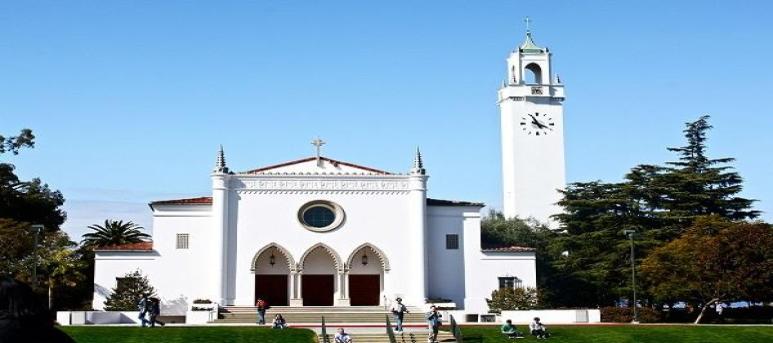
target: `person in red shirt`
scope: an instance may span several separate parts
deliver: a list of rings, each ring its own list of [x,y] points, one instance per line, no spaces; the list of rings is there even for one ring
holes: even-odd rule
[[[268,303],[261,298],[258,298],[255,305],[257,309],[257,324],[262,325],[266,324],[265,323],[265,317],[266,311],[268,308]]]

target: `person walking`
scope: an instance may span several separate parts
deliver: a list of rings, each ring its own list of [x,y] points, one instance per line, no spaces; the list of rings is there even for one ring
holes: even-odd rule
[[[393,313],[396,325],[395,331],[401,333],[403,332],[403,322],[404,314],[409,313],[406,307],[402,302],[402,299],[398,297],[396,300],[396,304],[393,305],[391,311]]]
[[[442,316],[437,310],[436,306],[430,306],[430,311],[426,314],[426,318],[428,322],[428,326],[430,331],[428,339],[429,343],[437,343],[437,337],[439,329],[442,324]]]
[[[150,305],[149,295],[147,293],[143,293],[137,304],[139,314],[138,318],[141,322],[141,327],[146,327],[148,323],[147,316]]]
[[[258,298],[255,305],[256,305],[257,313],[258,317],[257,320],[257,324],[261,325],[265,325],[265,317],[266,311],[268,307],[268,303],[264,300],[262,298]]]
[[[154,298],[150,298],[150,304],[151,304],[149,312],[150,318],[150,326],[154,328],[156,323],[160,324],[162,327],[165,326],[165,323],[157,319],[160,315],[160,301],[158,298],[152,297]]]

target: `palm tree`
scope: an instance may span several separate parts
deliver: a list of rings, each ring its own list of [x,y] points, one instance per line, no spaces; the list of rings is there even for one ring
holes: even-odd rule
[[[81,243],[85,246],[90,247],[98,247],[112,245],[117,245],[142,242],[151,236],[140,231],[142,227],[135,224],[131,221],[126,222],[113,220],[105,220],[104,225],[99,225],[95,224],[87,227],[95,232],[83,234],[83,239]]]

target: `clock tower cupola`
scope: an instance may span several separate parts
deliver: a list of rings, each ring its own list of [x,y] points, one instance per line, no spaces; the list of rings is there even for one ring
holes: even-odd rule
[[[559,189],[565,188],[564,131],[563,104],[565,99],[564,87],[558,76],[553,74],[552,65],[552,55],[548,48],[537,45],[528,26],[529,22],[527,17],[527,28],[524,41],[516,50],[512,51],[507,59],[507,78],[498,92],[498,101],[501,117],[502,167],[503,175],[503,213],[507,217],[533,218],[554,228],[558,226],[550,217],[560,212],[560,208],[556,203],[562,198]]]

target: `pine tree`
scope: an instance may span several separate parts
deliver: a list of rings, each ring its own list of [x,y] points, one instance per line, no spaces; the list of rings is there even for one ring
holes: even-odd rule
[[[145,294],[149,296],[155,296],[155,289],[151,286],[147,277],[142,274],[140,270],[136,270],[126,274],[123,278],[119,278],[117,286],[112,289],[112,294],[108,297],[104,303],[106,311],[136,311],[139,299]]]
[[[735,158],[724,158],[712,159],[706,156],[707,131],[713,127],[708,123],[709,116],[702,116],[697,121],[686,123],[686,127],[683,132],[688,144],[682,147],[668,148],[668,150],[678,153],[679,161],[665,162],[668,166],[659,177],[658,184],[663,185],[663,191],[662,204],[666,217],[675,220],[684,227],[689,226],[697,216],[714,214],[726,218],[734,220],[755,218],[759,216],[759,211],[751,209],[754,200],[742,198],[736,195],[742,190],[742,179],[729,163],[733,162]]]

